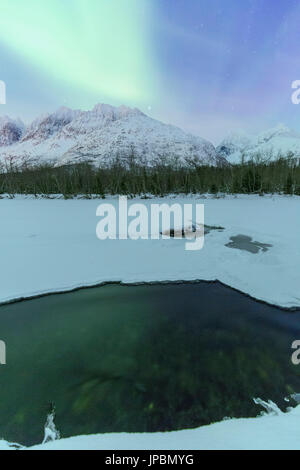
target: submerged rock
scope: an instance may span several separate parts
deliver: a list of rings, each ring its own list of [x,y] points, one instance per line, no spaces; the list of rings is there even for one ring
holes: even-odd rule
[[[220,226],[213,226],[197,224],[192,224],[192,225],[185,227],[175,229],[173,228],[170,229],[159,233],[163,236],[166,236],[172,238],[194,238],[209,234],[210,232],[214,230],[221,231],[225,230],[225,228]]]

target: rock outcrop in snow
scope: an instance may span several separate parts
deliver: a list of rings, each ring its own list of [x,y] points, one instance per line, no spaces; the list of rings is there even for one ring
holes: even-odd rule
[[[39,118],[30,125],[20,140],[16,142],[7,142],[7,146],[0,149],[0,161],[11,160],[18,164],[25,161],[30,163],[41,162],[50,162],[60,165],[86,161],[99,165],[107,165],[117,158],[125,163],[133,159],[150,166],[159,161],[184,165],[195,162],[202,164],[216,165],[223,162],[223,158],[217,156],[214,146],[209,142],[201,138],[189,134],[176,127],[162,123],[147,116],[139,110],[123,106],[117,107],[98,103],[91,111],[72,110],[67,108],[61,108],[54,113]]]
[[[76,118],[80,112],[71,110],[65,107],[60,107],[55,113],[42,116],[35,120],[27,129],[22,139],[22,143],[28,141],[38,144],[56,134],[64,127],[72,122],[72,120]]]
[[[19,120],[15,120],[11,119],[7,116],[2,116],[4,117],[0,117],[0,147],[10,146],[14,144],[20,140],[24,131],[24,124]]]
[[[232,133],[226,137],[216,149],[219,156],[223,156],[231,163],[240,163],[243,161],[255,160],[253,161],[270,161],[275,160],[280,157],[287,158],[289,157],[300,158],[300,135],[283,125],[279,125],[276,127],[254,136],[250,136],[242,132],[238,132]]]

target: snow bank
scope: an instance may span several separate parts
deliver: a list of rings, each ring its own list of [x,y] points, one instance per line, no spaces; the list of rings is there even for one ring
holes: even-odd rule
[[[185,251],[185,240],[98,240],[96,236],[96,209],[101,200],[51,200],[20,197],[0,200],[0,216],[1,220],[0,241],[1,245],[0,302],[52,292],[69,290],[81,286],[88,286],[108,281],[141,282],[189,280],[217,280],[261,300],[287,307],[300,307],[299,281],[300,267],[299,233],[300,235],[299,197],[273,196],[228,196],[221,199],[195,197],[176,198],[176,202],[187,203],[192,202],[205,203],[205,222],[209,225],[220,225],[226,228],[223,232],[213,231],[206,236],[204,248],[200,251]],[[255,254],[226,247],[231,237],[239,234],[249,235],[256,241],[273,245],[268,251]],[[142,202],[148,205],[152,202],[169,202],[165,199],[135,200],[129,202]],[[118,198],[106,199],[105,203],[118,204]]]
[[[268,413],[256,418],[225,420],[221,422],[193,430],[189,430],[165,433],[143,434],[108,434],[73,437],[68,439],[63,439],[32,447],[28,450],[300,450],[300,444],[299,434],[300,428],[300,405],[287,413],[281,412],[274,404],[270,403]],[[8,443],[0,442],[0,449],[7,450],[11,449]]]

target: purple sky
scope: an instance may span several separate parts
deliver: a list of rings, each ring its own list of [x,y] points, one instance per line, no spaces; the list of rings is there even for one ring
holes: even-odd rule
[[[162,79],[168,95],[168,107],[163,102],[160,111],[165,118],[217,142],[227,131],[237,128],[255,132],[282,122],[300,131],[300,107],[291,104],[291,84],[293,80],[300,79],[300,0],[290,0],[157,0],[159,8],[159,20],[156,29]]]
[[[31,61],[27,43],[20,40],[20,47],[10,47],[10,38],[6,38],[0,30],[0,79],[7,81],[8,95],[7,105],[1,105],[0,114],[19,116],[28,122],[41,113],[52,111],[61,105],[88,109],[98,102],[135,105],[153,117],[179,126],[217,143],[231,130],[240,129],[250,132],[256,132],[283,123],[300,132],[300,107],[291,103],[291,83],[300,78],[300,0],[125,0],[118,0],[129,13],[123,22],[134,21],[126,31],[131,31],[136,25],[135,40],[147,45],[147,52],[138,56],[139,48],[127,50],[128,60],[133,61],[135,54],[143,91],[141,100],[121,98],[115,89],[116,97],[95,91],[95,82],[109,81],[109,76],[91,76],[91,89],[81,88],[77,83],[67,83],[64,71],[54,70],[46,75],[37,61]],[[75,52],[82,43],[78,30],[82,17],[80,13],[83,4],[87,5],[85,21],[91,34],[91,42],[98,38],[91,28],[102,27],[98,0],[65,0],[66,9],[53,12],[51,27],[56,27],[55,14],[58,26],[66,26],[64,41],[60,42],[59,52],[63,51],[66,44],[73,44],[70,34],[74,34],[74,61],[78,59]],[[106,55],[114,38],[114,48],[110,72],[118,74],[115,31],[111,31],[112,37],[107,32],[107,42],[86,47],[84,55],[90,69],[105,46]],[[14,37],[18,34],[19,25],[23,27],[22,18],[16,17]],[[8,10],[2,11],[6,2],[0,4],[2,27]],[[57,5],[57,0],[45,0],[49,11]],[[111,15],[119,15],[118,8],[113,8]],[[34,24],[30,29],[31,37],[34,33]],[[47,14],[43,21],[47,29]],[[69,24],[71,20],[74,24],[72,29]],[[38,43],[39,38],[37,29],[36,38]],[[34,50],[33,59],[38,54]],[[16,3],[22,0],[9,0]]]

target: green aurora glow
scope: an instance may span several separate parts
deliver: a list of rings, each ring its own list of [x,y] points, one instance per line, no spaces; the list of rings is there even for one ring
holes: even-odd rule
[[[148,27],[152,12],[149,0],[49,0],[1,0],[0,15],[0,40],[53,80],[57,80],[75,88],[80,92],[87,92],[99,95],[99,99],[118,100],[137,105],[149,102],[156,93],[152,71],[153,67]]]

